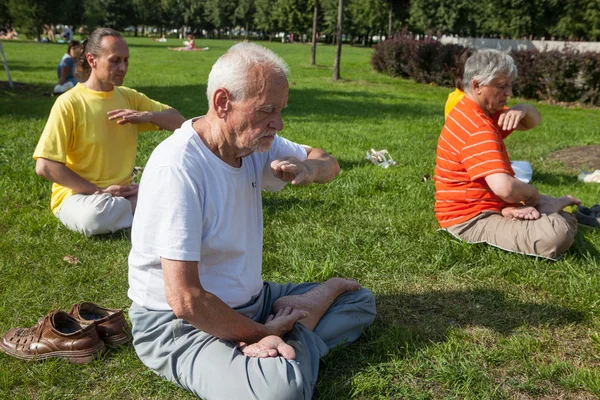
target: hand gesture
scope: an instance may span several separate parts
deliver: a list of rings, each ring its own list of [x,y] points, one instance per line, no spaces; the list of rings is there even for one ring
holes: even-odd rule
[[[95,194],[107,193],[113,196],[120,197],[124,197],[126,198],[138,194],[139,184],[133,184],[128,186],[112,185],[103,189],[99,189]]]
[[[117,124],[122,125],[129,123],[137,124],[144,123],[149,123],[152,117],[152,113],[145,111],[141,111],[126,109],[119,109],[113,110],[107,113],[109,120],[117,120]]]
[[[504,111],[499,117],[498,121],[498,125],[502,130],[507,131],[516,129],[520,122],[527,114],[526,109],[520,104],[518,104]]]
[[[286,157],[279,160],[276,160],[271,163],[271,168],[275,176],[283,181],[292,183],[294,185],[304,185],[312,183],[315,178],[315,171],[307,166],[307,164],[294,157]]]

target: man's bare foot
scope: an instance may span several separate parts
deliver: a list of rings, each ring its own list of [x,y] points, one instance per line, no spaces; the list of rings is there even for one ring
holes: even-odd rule
[[[243,354],[249,357],[262,358],[267,358],[281,356],[288,360],[295,359],[295,351],[291,346],[284,342],[282,338],[274,335],[270,335],[265,337],[256,343],[248,345],[244,343],[240,343],[238,347]]]
[[[331,278],[323,284],[318,286],[306,293],[301,295],[291,295],[282,297],[275,301],[273,305],[273,313],[276,314],[283,308],[290,307],[308,312],[308,316],[298,321],[311,330],[315,330],[314,329],[322,317],[333,303],[338,296],[348,291],[360,290],[361,285],[353,279]]]
[[[502,213],[503,217],[512,220],[534,220],[539,219],[540,215],[538,211],[535,207],[531,206],[521,206],[517,207],[506,207],[502,209]]]
[[[538,203],[536,207],[539,213],[544,213],[549,214],[558,212],[562,210],[566,207],[572,205],[580,205],[582,201],[570,195],[563,196],[558,198],[554,198],[546,195],[541,195]]]

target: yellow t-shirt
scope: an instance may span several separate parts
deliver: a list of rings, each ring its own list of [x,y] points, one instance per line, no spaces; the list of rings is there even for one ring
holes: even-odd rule
[[[447,101],[445,105],[445,119],[447,119],[448,115],[460,100],[464,97],[465,93],[459,89],[457,87],[455,90],[448,95],[448,97]]]
[[[101,188],[113,185],[125,185],[130,184],[136,156],[137,144],[137,133],[145,131],[161,129],[153,124],[130,124],[118,125],[116,120],[110,121],[106,112],[118,109],[129,109],[154,112],[166,110],[171,107],[155,101],[132,89],[120,86],[109,92],[100,92],[89,89],[78,83],[74,88],[57,98],[51,110],[50,115],[33,155],[34,160],[40,157],[62,163],[83,178]],[[63,201],[74,193],[72,189],[53,183],[52,187],[51,208],[54,213],[58,212]]]

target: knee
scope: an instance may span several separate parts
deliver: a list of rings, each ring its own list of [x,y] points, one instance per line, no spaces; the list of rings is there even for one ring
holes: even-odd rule
[[[364,312],[372,316],[371,323],[374,319],[376,314],[376,302],[374,294],[368,289],[363,287],[357,291],[355,304]]]
[[[111,195],[104,194],[100,196],[106,196],[93,204],[80,210],[78,217],[78,224],[80,232],[88,236],[98,235],[117,231],[126,227],[123,222],[128,219],[127,217],[131,212],[130,207],[124,202],[115,202]]]
[[[560,256],[570,248],[574,241],[575,235],[576,237],[577,227],[575,217],[570,214],[564,216],[557,213],[549,216],[551,224],[549,228],[538,241],[539,255],[545,257],[554,259]],[[569,217],[572,217],[575,221],[574,225]]]

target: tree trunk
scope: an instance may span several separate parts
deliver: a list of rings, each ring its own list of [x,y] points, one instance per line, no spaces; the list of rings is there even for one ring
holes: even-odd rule
[[[392,25],[393,7],[393,3],[394,2],[390,1],[389,13],[388,18],[388,35],[387,39],[390,39],[392,36]]]
[[[138,26],[139,25],[135,24],[135,28],[134,35],[136,37],[138,37]]]
[[[313,21],[312,36],[311,57],[310,65],[315,65],[316,63],[316,56],[317,34],[317,30],[318,8],[318,2],[319,1],[315,0],[314,12]]]
[[[247,19],[246,23],[245,32],[245,40],[248,40],[249,34],[248,32],[249,28],[249,23]]]
[[[338,0],[338,14],[336,32],[336,52],[334,62],[333,73],[332,80],[338,80],[341,78],[340,73],[340,65],[342,45],[342,30],[343,8],[343,0]]]

